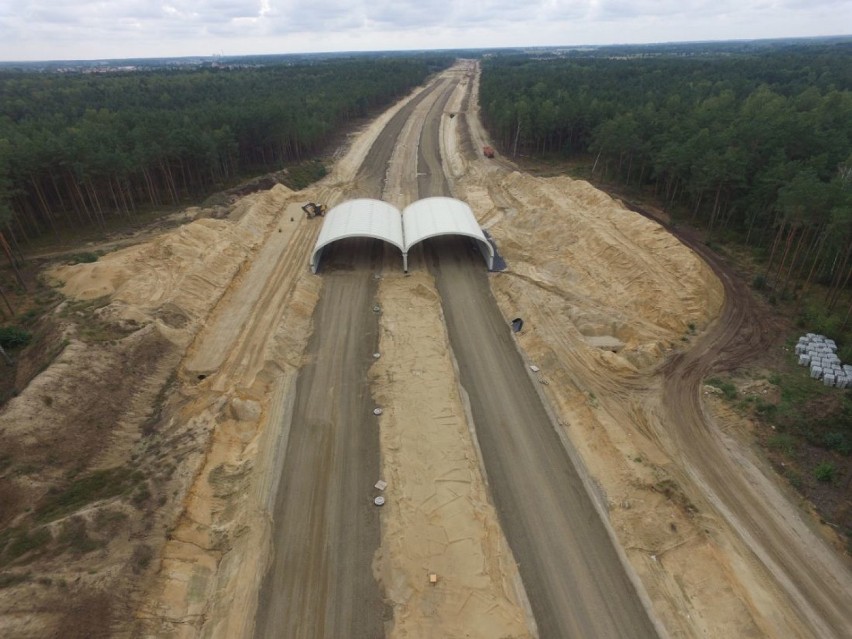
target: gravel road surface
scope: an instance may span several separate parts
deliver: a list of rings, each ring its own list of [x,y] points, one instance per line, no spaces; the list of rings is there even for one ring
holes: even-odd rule
[[[314,316],[314,333],[308,348],[309,362],[300,373],[290,436],[274,517],[275,556],[265,580],[256,629],[256,637],[382,637],[386,611],[369,566],[378,545],[378,512],[368,499],[379,470],[378,434],[365,375],[376,340],[377,321],[371,307],[375,291],[372,275],[379,266],[383,249],[377,241],[345,241],[328,248],[323,263],[324,290]],[[447,238],[430,241],[428,255],[441,295],[452,345],[470,402],[494,500],[510,544],[518,561],[541,637],[654,637],[653,627],[525,369],[491,293],[481,258],[464,239]],[[450,195],[438,150],[438,125],[454,84],[438,81],[398,112],[374,144],[346,197],[380,197],[396,140],[412,111],[433,90],[441,91],[424,124],[418,165],[420,196]]]
[[[329,637],[382,637],[384,609],[381,592],[371,570],[372,557],[379,544],[378,510],[370,501],[370,489],[378,476],[379,454],[378,424],[373,414],[367,374],[378,339],[376,316],[372,310],[376,286],[372,273],[381,260],[381,247],[374,241],[356,240],[339,243],[326,253],[324,264],[324,290],[314,314],[315,329],[309,345],[310,361],[300,371],[290,435],[274,515],[275,555],[263,587],[256,630],[256,637],[318,638]]]
[[[515,556],[542,639],[573,637],[628,638],[654,637],[658,636],[593,504],[546,411],[512,339],[508,322],[502,315],[491,292],[481,254],[465,238],[445,237],[428,240],[424,249],[439,290],[453,352],[460,369],[461,384],[467,392],[492,496],[503,528]],[[440,166],[437,127],[426,125],[420,143],[420,162],[430,168],[420,180],[420,197],[451,195],[445,177],[436,180],[433,167]],[[429,117],[433,123],[441,113],[436,105]]]
[[[385,607],[371,568],[379,542],[378,510],[371,502],[372,486],[378,478],[380,453],[377,420],[373,414],[367,374],[378,340],[378,316],[372,310],[377,285],[372,274],[381,268],[384,247],[378,240],[346,240],[326,248],[322,262],[323,290],[313,318],[314,331],[307,349],[308,364],[300,370],[289,439],[273,516],[273,558],[260,595],[255,636],[259,638],[372,638],[384,636]],[[396,139],[415,106],[435,89],[437,83],[417,95],[392,118],[371,149],[344,199],[359,197],[380,197]]]

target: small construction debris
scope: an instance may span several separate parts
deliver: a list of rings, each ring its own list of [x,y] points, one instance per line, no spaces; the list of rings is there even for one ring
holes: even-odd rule
[[[373,358],[375,359],[379,359],[381,356],[382,355],[378,352],[374,352],[373,354]]]
[[[429,583],[433,585],[437,584],[438,580],[438,575],[435,573],[430,573],[429,576]]]
[[[624,342],[613,336],[603,335],[605,336],[588,336],[585,338],[587,343],[591,346],[599,349],[617,353],[623,349],[625,345]]]
[[[529,367],[532,372],[537,373],[541,370],[540,369],[538,366],[534,365],[530,365]]]
[[[373,501],[375,505],[380,507],[384,505],[385,501],[385,500],[384,496],[379,496],[375,497]]]
[[[519,317],[512,320],[511,324],[513,332],[517,333],[521,331],[523,327],[524,323],[522,318]]]
[[[375,487],[379,490],[384,491],[388,485],[386,481],[382,480],[378,480],[375,485]]]

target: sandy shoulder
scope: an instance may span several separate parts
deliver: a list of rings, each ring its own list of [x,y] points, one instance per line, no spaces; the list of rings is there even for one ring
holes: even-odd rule
[[[378,568],[388,597],[394,604],[394,624],[390,637],[494,638],[531,636],[515,585],[520,583],[512,556],[504,539],[481,475],[477,454],[459,394],[439,300],[430,274],[420,271],[410,276],[386,275],[380,285],[379,297],[382,308],[380,343],[381,357],[372,369],[375,400],[386,409],[380,419],[383,475],[388,484],[382,519],[382,553]],[[429,574],[436,574],[439,582],[430,585]]]

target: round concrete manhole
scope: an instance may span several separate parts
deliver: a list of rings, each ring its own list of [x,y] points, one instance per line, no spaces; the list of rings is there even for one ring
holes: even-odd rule
[[[376,506],[380,506],[384,505],[386,499],[382,496],[377,496],[373,501]]]
[[[381,415],[383,413],[383,409],[378,407],[373,410],[373,414],[377,416]]]

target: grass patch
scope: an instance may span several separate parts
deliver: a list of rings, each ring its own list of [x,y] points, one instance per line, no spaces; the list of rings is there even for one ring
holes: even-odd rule
[[[34,463],[25,463],[19,465],[15,467],[14,472],[17,476],[25,476],[34,474],[41,470],[41,466]]]
[[[30,581],[30,573],[6,573],[4,574],[0,574],[0,589],[11,587],[23,583]]]
[[[319,160],[311,160],[288,168],[286,175],[283,180],[284,184],[289,188],[297,191],[303,189],[322,178],[327,174],[327,169]]]
[[[32,339],[32,334],[28,331],[16,326],[2,326],[0,329],[0,346],[8,350],[25,347]]]
[[[830,462],[823,461],[816,466],[813,472],[815,478],[819,481],[825,483],[831,483],[835,476],[836,470],[834,465]]]
[[[771,449],[779,451],[788,457],[793,457],[796,451],[796,440],[790,433],[779,433],[769,438],[767,444]]]
[[[118,510],[102,509],[96,513],[94,520],[95,526],[100,533],[104,532],[111,533],[115,530],[128,519],[128,515],[122,511]]]
[[[779,374],[778,385],[780,392],[780,401],[774,410],[761,411],[763,417],[776,426],[780,432],[791,433],[806,440],[810,445],[829,450],[833,450],[845,455],[852,453],[852,394],[831,387],[827,387],[815,380],[811,379],[805,371],[798,369],[791,372]]]
[[[10,541],[3,554],[6,561],[13,561],[25,555],[41,549],[52,540],[52,536],[49,530],[44,526],[33,531],[29,531],[18,529],[14,532]]]
[[[50,492],[35,513],[36,520],[40,522],[48,522],[75,511],[87,504],[125,494],[144,479],[140,472],[129,473],[126,468],[118,467],[110,469],[100,470],[75,480],[67,488]]]
[[[92,263],[98,261],[99,257],[98,253],[90,252],[83,252],[79,253],[76,253],[70,256],[69,257],[67,263],[71,265],[82,263]]]
[[[783,473],[785,477],[794,488],[798,490],[802,490],[804,483],[801,474],[796,471],[797,470],[787,468]]]
[[[121,339],[129,334],[132,330],[120,328],[98,317],[97,311],[110,303],[110,296],[103,296],[92,300],[69,301],[63,309],[61,316],[72,321],[77,325],[79,337],[86,342],[103,342]]]
[[[138,508],[142,508],[143,505],[150,499],[151,495],[150,489],[146,483],[142,483],[137,489],[134,493],[131,499],[132,503]]]
[[[149,546],[145,544],[140,544],[134,548],[131,558],[131,564],[134,572],[138,574],[148,567],[154,555],[153,549]]]
[[[78,555],[86,554],[104,546],[104,542],[98,541],[88,535],[87,526],[85,520],[81,517],[73,517],[63,523],[62,527],[57,539],[58,543],[63,547]]]
[[[721,390],[724,397],[730,401],[735,400],[738,394],[736,388],[732,383],[716,378],[708,378],[705,383]]]
[[[759,397],[754,400],[754,410],[764,419],[771,421],[773,421],[778,409],[778,405],[771,401]]]
[[[835,430],[825,432],[821,434],[822,443],[822,447],[828,450],[835,450],[840,453],[847,456],[852,452],[852,437],[846,428],[846,432]]]

